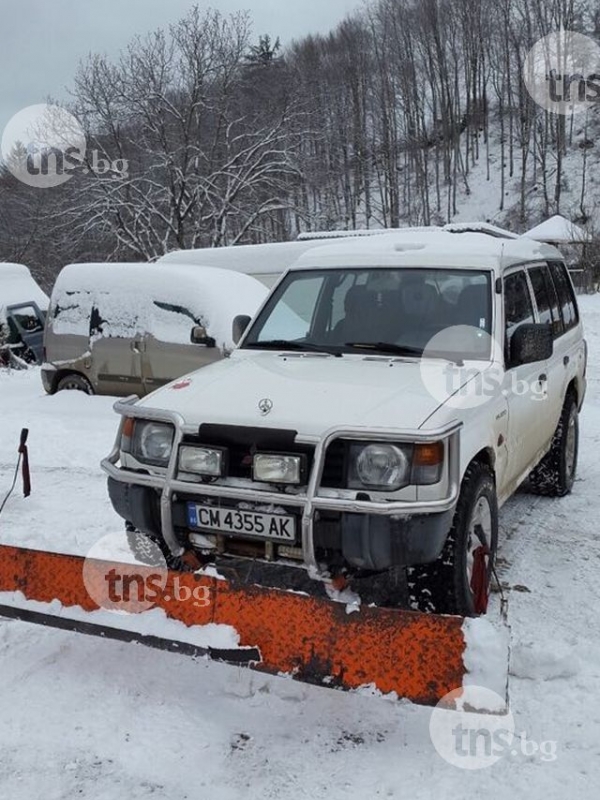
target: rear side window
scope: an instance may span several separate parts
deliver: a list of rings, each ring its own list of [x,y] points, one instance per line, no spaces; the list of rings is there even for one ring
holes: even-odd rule
[[[562,318],[560,311],[558,297],[549,271],[547,267],[537,267],[529,270],[532,285],[538,311],[540,322],[552,325],[554,338],[559,337],[563,332]]]
[[[569,330],[577,326],[579,319],[576,301],[571,281],[564,264],[557,262],[552,262],[549,266],[558,296],[565,330]]]
[[[524,271],[519,271],[506,277],[504,281],[505,332],[505,354],[508,359],[510,341],[517,327],[522,324],[534,322],[533,306],[527,278]]]

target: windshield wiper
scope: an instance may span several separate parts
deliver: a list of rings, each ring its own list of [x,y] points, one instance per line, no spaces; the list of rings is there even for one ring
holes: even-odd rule
[[[343,354],[338,350],[335,350],[326,346],[303,342],[293,341],[281,339],[268,340],[253,342],[249,342],[244,345],[245,348],[288,350],[302,352],[312,352],[332,355],[336,357],[342,357]]]
[[[389,354],[419,358],[423,357],[425,350],[420,348],[392,343],[380,342],[375,343],[346,343],[346,346],[358,349],[372,350],[384,354]],[[427,358],[438,358],[461,366],[465,365],[463,360],[460,356],[453,357],[450,355],[435,351],[427,350]]]
[[[377,351],[386,354],[390,354],[417,357],[421,357],[425,351],[421,348],[413,347],[399,344],[382,342],[370,343],[349,342],[344,346],[361,349]]]

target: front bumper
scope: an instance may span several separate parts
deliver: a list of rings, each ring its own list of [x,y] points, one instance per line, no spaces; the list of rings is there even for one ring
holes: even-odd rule
[[[48,394],[53,394],[56,389],[56,384],[57,368],[47,363],[44,363],[41,367],[41,378],[44,390]]]
[[[311,575],[319,576],[320,571],[316,554],[315,529],[320,512],[339,512],[344,520],[345,549],[368,569],[380,569],[391,563],[419,563],[435,559],[443,546],[458,497],[460,484],[460,423],[454,423],[444,428],[425,432],[366,428],[336,428],[326,432],[316,445],[313,467],[305,492],[291,495],[217,484],[195,484],[176,479],[179,446],[184,436],[196,434],[197,428],[188,426],[180,415],[172,412],[135,407],[136,397],[115,403],[115,411],[123,416],[173,423],[176,431],[172,457],[165,475],[146,474],[123,469],[119,466],[121,430],[119,429],[113,450],[101,465],[109,477],[109,490],[115,511],[142,530],[153,533],[160,522],[160,532],[173,556],[182,556],[185,549],[177,536],[174,516],[179,498],[200,495],[220,501],[284,505],[297,511],[301,520],[302,553],[305,566]],[[321,496],[319,492],[327,448],[336,438],[349,438],[365,441],[447,442],[448,474],[447,489],[443,497],[433,500],[419,501],[395,500],[383,502]]]

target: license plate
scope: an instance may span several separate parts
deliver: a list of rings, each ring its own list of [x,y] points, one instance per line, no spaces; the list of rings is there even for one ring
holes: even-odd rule
[[[190,528],[211,532],[216,531],[232,535],[256,537],[277,540],[285,542],[295,542],[296,534],[296,519],[292,516],[242,511],[232,509],[198,505],[189,503],[188,508],[188,520]]]

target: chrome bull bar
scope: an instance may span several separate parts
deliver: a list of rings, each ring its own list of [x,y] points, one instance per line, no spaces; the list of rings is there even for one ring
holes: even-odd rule
[[[258,493],[261,502],[302,508],[302,546],[304,563],[311,576],[318,577],[319,569],[315,554],[313,528],[315,512],[322,510],[392,516],[441,513],[454,509],[460,491],[460,430],[463,423],[455,422],[444,427],[427,431],[398,429],[337,427],[328,430],[316,444],[313,466],[306,492],[290,495],[248,488],[201,483],[202,496],[256,502]],[[381,502],[325,497],[318,494],[323,472],[326,452],[331,442],[340,437],[362,441],[387,441],[425,444],[441,441],[448,442],[448,486],[444,498],[422,501],[396,500]],[[114,410],[123,417],[111,453],[100,463],[103,469],[112,479],[129,484],[154,488],[161,491],[161,526],[164,539],[174,557],[180,556],[185,552],[175,534],[172,518],[172,500],[175,493],[191,494],[197,489],[199,484],[177,480],[179,447],[186,434],[197,435],[197,426],[187,426],[181,414],[160,409],[139,408],[134,404],[139,400],[135,395],[114,404]],[[124,470],[119,467],[121,434],[124,421],[128,417],[174,424],[175,435],[171,457],[165,475],[150,475]]]

